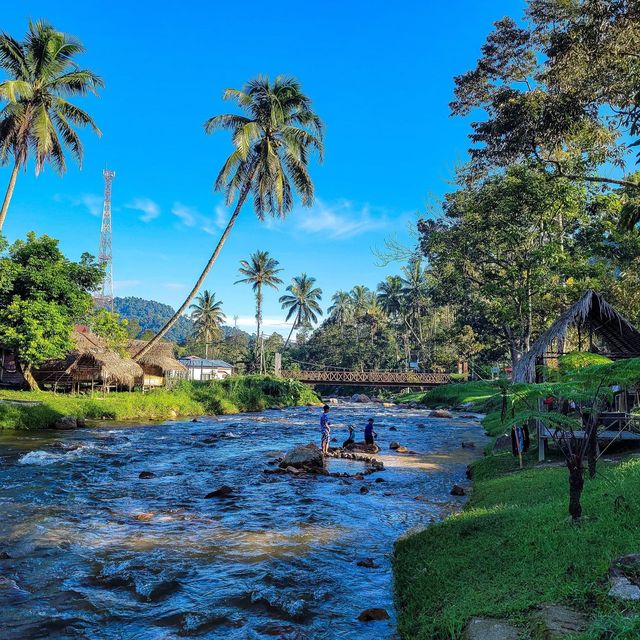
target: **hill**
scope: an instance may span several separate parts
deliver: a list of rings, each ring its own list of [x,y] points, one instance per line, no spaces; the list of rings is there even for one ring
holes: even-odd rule
[[[149,330],[156,332],[172,317],[175,311],[171,306],[151,300],[147,300],[137,297],[114,297],[114,310],[128,320],[136,320],[140,325],[142,332]],[[193,330],[193,324],[189,318],[183,315],[166,335],[169,340],[179,343],[183,343]]]

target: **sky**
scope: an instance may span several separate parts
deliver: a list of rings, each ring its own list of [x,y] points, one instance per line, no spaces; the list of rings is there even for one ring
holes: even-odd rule
[[[258,249],[267,250],[280,262],[285,287],[295,275],[305,272],[318,280],[325,310],[334,291],[364,284],[373,289],[387,274],[398,272],[400,264],[380,265],[374,251],[392,237],[408,245],[416,244],[409,227],[450,189],[454,171],[467,157],[469,121],[448,116],[454,77],[473,67],[492,23],[505,15],[521,16],[521,0],[402,1],[246,2],[188,1],[180,3],[121,0],[99,2],[4,1],[0,29],[22,39],[30,19],[46,19],[57,28],[81,39],[87,51],[78,61],[101,75],[106,85],[99,95],[75,101],[93,115],[103,135],[82,131],[86,152],[81,170],[70,160],[62,178],[49,167],[36,178],[32,164],[19,178],[3,232],[11,242],[31,230],[58,238],[63,252],[76,260],[85,250],[97,255],[103,195],[103,168],[117,171],[112,190],[114,295],[146,297],[178,307],[205,265],[230,214],[221,194],[213,191],[214,178],[232,148],[228,133],[204,134],[202,124],[209,116],[238,110],[221,98],[224,88],[239,88],[253,76],[286,74],[297,77],[325,124],[325,161],[309,167],[316,187],[316,202],[310,209],[297,205],[286,221],[260,223],[246,205],[204,286],[223,301],[229,324],[238,316],[238,326],[249,331],[254,327],[254,298],[248,285],[236,284],[239,261]],[[283,292],[266,291],[264,305],[265,331],[288,331],[278,299]],[[0,166],[0,189],[3,193],[11,168]]]

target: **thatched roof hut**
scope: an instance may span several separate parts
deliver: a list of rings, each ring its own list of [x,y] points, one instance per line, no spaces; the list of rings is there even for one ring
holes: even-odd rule
[[[85,326],[77,325],[74,330],[72,337],[74,348],[64,359],[48,361],[34,371],[34,376],[40,385],[47,385],[55,387],[65,387],[83,384],[107,386],[123,386],[131,388],[142,375],[142,370],[141,366],[129,358],[123,357],[114,351],[110,350],[103,339],[89,331]]]
[[[536,377],[536,365],[542,364],[549,355],[556,357],[562,354],[564,344],[571,330],[575,329],[578,334],[578,350],[586,350],[604,355],[612,359],[630,358],[640,356],[640,332],[598,293],[589,289],[579,300],[556,320],[538,339],[516,365],[513,375],[514,382],[534,382]]]
[[[137,361],[144,373],[141,384],[146,387],[153,386],[163,386],[167,377],[176,377],[176,374],[182,374],[187,370],[174,356],[174,346],[171,342],[159,341],[153,345],[151,349]],[[142,340],[130,340],[128,344],[127,349],[132,358],[136,356],[146,345],[148,341]]]

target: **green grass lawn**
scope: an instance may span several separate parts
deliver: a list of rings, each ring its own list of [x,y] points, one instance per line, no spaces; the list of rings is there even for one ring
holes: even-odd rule
[[[586,482],[583,497],[584,520],[576,526],[568,520],[568,481],[566,469],[562,467],[515,470],[517,464],[508,453],[480,460],[474,467],[474,491],[463,513],[399,541],[395,549],[394,563],[400,633],[407,640],[448,639],[462,638],[465,625],[472,616],[487,616],[505,618],[527,627],[532,609],[543,603],[565,603],[589,613],[593,621],[589,633],[574,637],[592,640],[630,640],[640,638],[640,608],[631,609],[631,617],[606,595],[609,587],[607,573],[611,560],[618,555],[640,551],[640,459],[599,465],[600,477]]]
[[[230,414],[248,411],[259,411],[269,407],[279,407],[320,403],[319,399],[311,389],[299,382],[265,376],[234,376],[221,381],[199,382],[182,382],[172,390],[161,389],[147,392],[122,392],[83,394],[67,394],[48,392],[0,391],[0,429],[28,429],[51,428],[59,417],[70,416],[92,420],[159,420],[181,416],[209,414]],[[23,401],[15,404],[5,402],[1,400]]]

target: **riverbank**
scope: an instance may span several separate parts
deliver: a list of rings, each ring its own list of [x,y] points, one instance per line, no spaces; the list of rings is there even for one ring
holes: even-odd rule
[[[319,403],[319,399],[311,389],[296,381],[264,376],[253,375],[249,376],[234,376],[218,381],[198,382],[182,381],[170,390],[162,389],[145,392],[122,392],[83,394],[62,394],[50,392],[0,391],[0,429],[40,429],[53,428],[57,420],[64,416],[72,416],[84,420],[162,420],[187,416],[232,414],[259,411],[272,407],[296,406]]]
[[[607,639],[630,640],[640,637],[640,607],[636,603],[619,601],[609,596],[610,582],[607,572],[613,560],[622,555],[640,552],[640,459],[633,457],[618,463],[601,462],[597,478],[586,481],[583,502],[585,516],[579,525],[571,524],[567,512],[568,488],[567,472],[565,467],[530,467],[520,471],[509,453],[483,458],[472,465],[473,492],[463,512],[398,541],[393,552],[399,630],[402,638],[417,640],[463,638],[468,621],[478,617],[503,619],[518,628],[524,637],[544,638],[539,621],[539,607],[548,604],[566,605],[586,618],[586,630],[570,638],[585,640]]]

